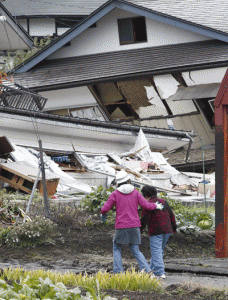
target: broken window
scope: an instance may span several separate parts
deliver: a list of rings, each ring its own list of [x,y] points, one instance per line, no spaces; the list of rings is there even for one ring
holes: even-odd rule
[[[146,22],[144,17],[137,17],[135,18],[119,19],[118,22],[119,37],[120,41],[120,45],[123,45],[136,43],[147,42]]]
[[[214,128],[215,125],[214,114],[213,104],[212,104],[215,99],[211,99],[211,98],[209,99],[197,99],[195,100],[199,108],[204,115],[211,128]]]

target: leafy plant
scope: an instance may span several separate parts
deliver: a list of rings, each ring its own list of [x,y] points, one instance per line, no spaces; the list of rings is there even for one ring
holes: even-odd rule
[[[52,238],[55,232],[56,226],[51,220],[40,217],[35,217],[31,222],[27,222],[23,223],[23,222],[18,223],[11,227],[4,229],[0,231],[0,242],[14,247],[34,247],[39,244],[54,244],[54,240]]]
[[[196,222],[197,222],[197,226],[201,228],[202,230],[206,230],[211,228],[213,224],[213,219],[211,215],[205,212],[201,212],[197,217]]]
[[[99,282],[97,290],[91,287],[85,288],[87,291],[86,297],[81,295],[81,290],[77,287],[71,289],[67,289],[65,285],[61,282],[53,284],[51,280],[47,277],[45,279],[39,278],[40,279],[31,278],[28,276],[25,278],[21,278],[19,284],[15,281],[12,282],[12,285],[7,284],[4,280],[0,279],[0,299],[25,299],[36,300],[41,299],[72,300],[77,300],[75,299],[84,300],[117,300],[116,298],[112,298],[100,293]]]
[[[171,208],[174,212],[175,213],[178,230],[183,233],[190,234],[194,233],[200,230],[203,230],[212,228],[213,224],[213,220],[212,213],[208,213],[204,212],[201,211],[202,208],[196,205],[189,207],[191,206],[184,206],[181,201],[169,198],[166,193],[162,193],[161,192],[160,197],[166,200],[169,204]],[[211,211],[214,211],[214,208],[212,208]]]
[[[51,37],[49,36],[48,36],[41,38],[41,39],[37,37],[34,38],[34,44],[31,50],[22,50],[12,51],[8,51],[7,56],[5,56],[4,60],[5,62],[4,67],[2,67],[1,71],[6,73],[17,66],[22,63],[44,47],[48,45],[51,41]]]
[[[106,190],[103,186],[99,186],[97,189],[93,188],[93,191],[84,198],[81,203],[82,207],[86,208],[91,211],[94,212],[100,209],[102,209],[101,208],[107,200],[110,195],[114,190],[113,186],[107,189]]]

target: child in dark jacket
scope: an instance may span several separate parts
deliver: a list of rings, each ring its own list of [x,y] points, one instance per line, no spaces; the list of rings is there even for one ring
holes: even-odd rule
[[[160,211],[155,210],[151,211],[144,209],[142,210],[141,221],[141,233],[148,224],[148,231],[150,240],[151,256],[151,260],[150,267],[156,276],[162,278],[166,278],[165,273],[163,257],[164,251],[165,246],[171,234],[176,232],[176,225],[175,216],[168,203],[166,200],[158,198],[156,188],[151,186],[146,185],[142,189],[142,193],[144,198],[150,202],[154,203],[158,202],[164,204],[164,209]]]

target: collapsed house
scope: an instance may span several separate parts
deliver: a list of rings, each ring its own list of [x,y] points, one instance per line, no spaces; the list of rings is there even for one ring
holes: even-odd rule
[[[208,18],[208,27],[200,14],[198,19],[189,22],[189,15],[181,16],[174,9],[169,13],[159,0],[152,10],[148,1],[137,5],[131,1],[112,1],[103,4],[87,18],[43,49],[14,70],[14,84],[20,84],[20,89],[28,93],[33,93],[34,101],[27,105],[10,99],[13,90],[1,93],[1,109],[0,133],[7,136],[15,144],[37,149],[37,133],[41,136],[46,153],[59,162],[72,161],[76,169],[85,170],[94,160],[101,165],[100,159],[106,160],[105,167],[109,169],[108,177],[112,176],[110,163],[115,163],[115,169],[124,163],[125,168],[132,169],[132,165],[136,165],[137,182],[144,182],[143,168],[139,173],[137,168],[148,165],[146,177],[147,181],[156,185],[159,177],[156,172],[169,179],[163,181],[167,190],[174,186],[188,185],[181,191],[185,193],[190,185],[188,177],[182,175],[168,164],[162,155],[154,151],[167,152],[183,146],[186,153],[185,161],[189,160],[190,147],[196,148],[201,146],[200,140],[203,135],[205,145],[214,145],[213,120],[213,101],[218,89],[218,85],[227,67],[227,37],[224,24],[219,28]],[[133,155],[134,161],[123,155],[120,159],[105,158],[96,154],[105,154],[120,155],[134,148],[136,137],[141,127],[149,144]],[[35,95],[48,100],[41,106]],[[73,169],[62,164],[63,169]],[[77,160],[75,153],[80,153]],[[149,152],[148,146],[154,150]],[[127,25],[128,33],[124,31]],[[151,172],[153,176],[147,176]]]
[[[150,1],[139,2],[138,1],[106,1],[94,3],[97,10],[93,11],[94,6],[88,7],[90,15],[23,64],[15,69],[15,81],[49,99],[44,109],[48,112],[68,116],[79,116],[121,122],[161,128],[173,128],[178,130],[193,131],[197,134],[192,147],[197,148],[201,147],[201,136],[205,145],[214,145],[214,109],[213,102],[219,86],[227,67],[227,17],[224,13],[225,9],[217,9],[224,6],[224,2],[218,0],[205,7],[198,1],[173,1],[172,11],[166,1],[159,0],[151,6]],[[219,25],[211,19],[210,12],[216,9],[222,23]],[[80,16],[82,8],[76,11]],[[125,33],[124,28],[129,29]]]

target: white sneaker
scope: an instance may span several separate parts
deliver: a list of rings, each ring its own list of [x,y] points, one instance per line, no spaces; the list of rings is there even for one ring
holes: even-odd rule
[[[149,272],[149,275],[151,279],[156,278],[156,277],[153,272]]]
[[[156,277],[163,279],[167,278],[166,277],[166,275],[164,274],[161,275]]]

